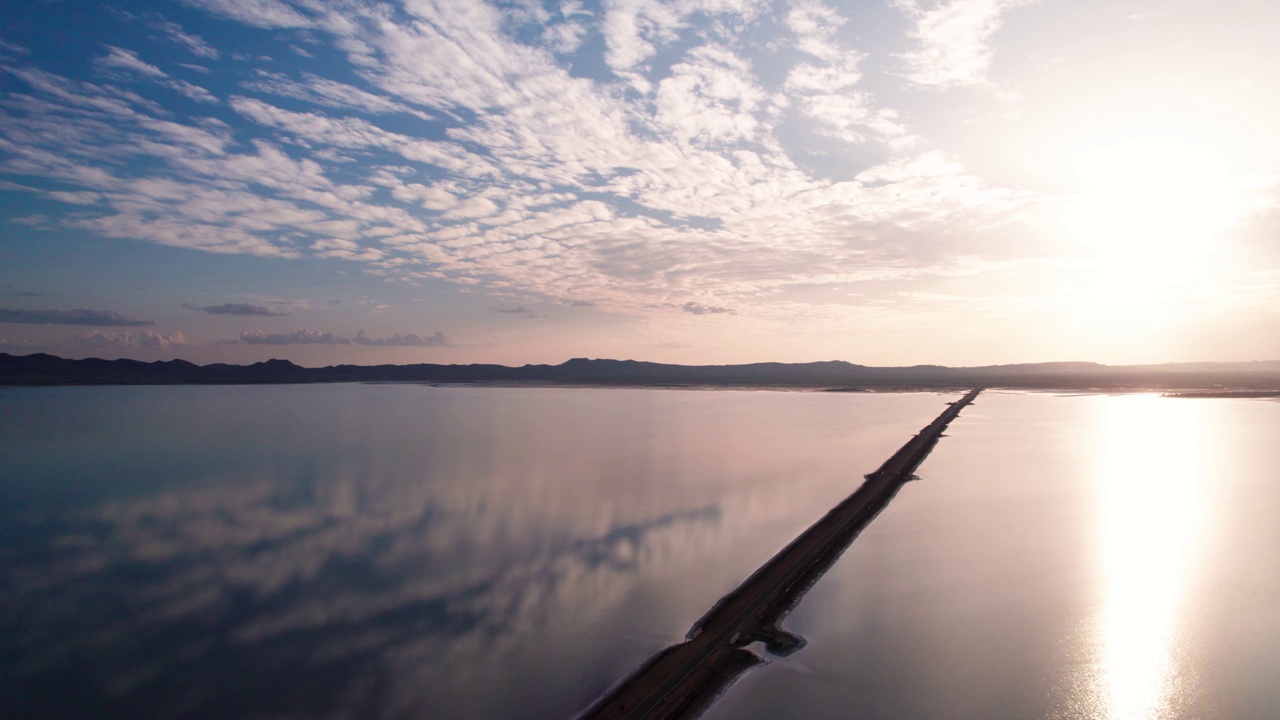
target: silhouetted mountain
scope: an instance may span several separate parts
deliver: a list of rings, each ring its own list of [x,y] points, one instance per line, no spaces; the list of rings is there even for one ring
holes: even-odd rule
[[[900,367],[870,367],[842,361],[689,366],[625,360],[575,358],[558,365],[526,365],[519,367],[485,364],[457,365],[422,364],[361,366],[347,365],[306,368],[285,360],[274,359],[245,366],[222,364],[200,366],[181,360],[148,363],[133,360],[65,359],[45,354],[18,356],[0,353],[0,385],[179,384],[260,384],[348,382],[505,383],[631,386],[795,387],[851,391],[865,389],[970,387],[981,383],[1010,388],[1111,389],[1157,388],[1209,391],[1230,390],[1249,391],[1280,390],[1280,362],[1220,363],[1191,363],[1131,366],[1109,366],[1085,362],[1062,362],[953,368],[935,365]]]

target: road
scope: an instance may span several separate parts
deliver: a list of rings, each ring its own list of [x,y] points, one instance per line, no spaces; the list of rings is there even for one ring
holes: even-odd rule
[[[765,640],[771,652],[784,653],[799,647],[800,640],[777,629],[777,622],[796,602],[908,480],[934,447],[948,425],[984,389],[980,386],[953,403],[872,473],[856,491],[821,518],[713,607],[691,630],[687,641],[658,653],[579,716],[580,720],[649,720],[677,718],[694,714],[729,685],[742,670],[754,663],[741,648],[756,640]],[[782,646],[784,639],[795,639],[796,645]]]

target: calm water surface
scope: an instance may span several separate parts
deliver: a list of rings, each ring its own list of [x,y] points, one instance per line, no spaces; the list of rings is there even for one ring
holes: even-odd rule
[[[798,607],[786,623],[811,641],[804,651],[745,677],[708,716],[712,718],[845,717],[876,718],[1080,718],[1118,720],[1280,717],[1280,566],[1275,560],[1280,541],[1280,404],[1271,401],[1167,399],[1149,395],[1064,397],[989,393],[964,412],[920,470],[922,481],[908,485]]]
[[[556,718],[570,715],[653,652],[677,640],[711,604],[840,498],[940,410],[950,396],[630,390],[461,388],[390,385],[0,389],[0,714],[26,718]],[[1280,710],[1280,567],[1273,560],[1280,543],[1280,405],[1273,402],[987,394],[963,414],[911,483],[784,623],[810,640],[805,650],[750,673],[711,711],[711,718],[842,717],[1261,718]]]

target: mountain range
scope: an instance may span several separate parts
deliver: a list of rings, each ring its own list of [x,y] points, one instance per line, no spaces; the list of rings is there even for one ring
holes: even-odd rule
[[[266,384],[354,382],[388,382],[652,386],[765,387],[821,389],[836,391],[919,388],[951,389],[985,384],[997,387],[1037,389],[1151,389],[1205,391],[1280,391],[1280,360],[1236,363],[1177,363],[1150,365],[1111,366],[1088,362],[1059,362],[961,367],[930,365],[875,367],[840,361],[691,366],[626,360],[576,358],[557,365],[525,365],[516,367],[490,364],[335,365],[310,369],[279,358],[247,365],[213,364],[200,366],[183,360],[148,362],[125,359],[66,359],[46,354],[16,356],[0,352],[0,385],[199,384]]]

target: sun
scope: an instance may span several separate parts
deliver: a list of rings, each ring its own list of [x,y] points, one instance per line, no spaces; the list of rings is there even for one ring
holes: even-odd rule
[[[1128,259],[1156,266],[1192,261],[1214,251],[1223,230],[1238,214],[1238,201],[1231,192],[1232,178],[1226,160],[1206,147],[1166,140],[1135,140],[1091,148],[1076,159],[1074,168],[1083,190],[1068,210],[1069,231],[1075,240],[1111,262]]]
[[[1065,200],[1061,228],[1083,264],[1075,307],[1079,320],[1088,325],[1119,332],[1154,327],[1177,316],[1189,300],[1213,282],[1213,268],[1224,247],[1226,231],[1242,214],[1242,202],[1231,163],[1211,146],[1179,138],[1138,136],[1097,143],[1077,153],[1072,163],[1078,193]]]

